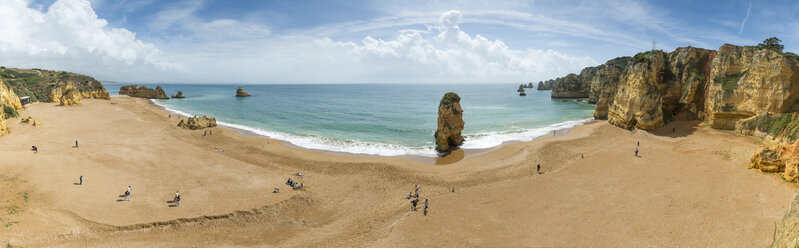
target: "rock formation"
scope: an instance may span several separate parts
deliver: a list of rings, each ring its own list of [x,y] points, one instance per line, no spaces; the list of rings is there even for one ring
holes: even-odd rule
[[[151,99],[170,99],[160,85],[153,89],[147,88],[146,86],[130,85],[128,86],[122,86],[119,91],[119,95],[127,95],[133,97],[137,97]]]
[[[525,87],[528,88],[533,88],[534,87],[532,82],[529,82],[527,86]]]
[[[777,228],[776,232],[776,236],[771,246],[772,247],[786,248],[790,248],[799,246],[799,192],[794,197],[794,198],[790,204],[788,209],[782,219],[781,224]]]
[[[626,72],[626,68],[631,58],[629,57],[619,57],[608,61],[604,64],[597,67],[596,75],[591,79],[589,97],[589,103],[596,103],[594,114],[594,119],[607,119],[609,104],[613,101],[621,75]]]
[[[243,97],[252,96],[244,90],[243,87],[238,87],[236,91],[236,97]]]
[[[41,126],[41,122],[38,121],[33,119],[32,117],[26,117],[21,120],[22,123],[26,123],[31,125],[32,126],[36,127]]]
[[[517,88],[517,92],[524,92],[524,85],[520,85],[518,89]]]
[[[5,120],[12,117],[16,117],[16,110],[22,109],[22,105],[20,102],[19,98],[11,88],[7,87],[5,83],[1,77],[0,80],[0,136],[10,133]]]
[[[555,81],[556,80],[551,79],[550,80],[544,81],[540,81],[538,84],[537,90],[552,90],[553,85]]]
[[[585,82],[580,82],[580,76],[572,73],[565,76],[561,78],[556,79],[554,83],[553,82],[551,97],[554,98],[579,98],[588,97],[589,90],[590,84]]]
[[[81,98],[110,99],[110,95],[100,82],[91,77],[73,73],[61,71],[53,71],[37,69],[28,69],[0,68],[0,78],[4,79],[13,89],[19,96],[29,96],[32,102],[53,102],[60,103],[61,96],[64,93],[62,89],[65,85],[72,84]]]
[[[177,91],[179,92],[176,94],[174,94],[170,97],[173,98],[185,98],[185,97],[181,91]]]
[[[634,127],[647,130],[653,130],[663,125],[663,114],[662,107],[663,97],[666,90],[666,85],[662,83],[666,76],[663,70],[667,70],[666,54],[661,51],[653,51],[636,55],[628,68],[628,72],[622,77],[612,103],[610,105],[608,111],[608,121],[612,124],[626,129],[630,129]]]
[[[754,47],[743,47],[726,44],[719,49],[718,54],[714,59],[706,92],[707,97],[705,103],[705,118],[712,127],[722,129],[733,129],[737,121],[765,112],[774,113],[794,112],[799,110],[799,76],[797,72],[797,62],[776,51]]]
[[[190,117],[186,119],[181,119],[177,125],[178,127],[187,128],[193,130],[208,128],[217,126],[215,118],[213,117],[201,116],[203,117]]]
[[[440,153],[448,153],[463,143],[464,139],[461,133],[465,124],[462,118],[463,111],[459,103],[460,98],[456,93],[450,92],[443,96],[440,102],[438,110],[438,127],[434,135],[436,142],[435,150]]]

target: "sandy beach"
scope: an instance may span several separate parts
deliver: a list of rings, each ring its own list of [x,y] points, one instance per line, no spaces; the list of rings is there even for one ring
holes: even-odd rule
[[[528,142],[510,144],[439,165],[401,157],[370,157],[323,153],[288,146],[279,141],[245,135],[231,129],[215,127],[211,136],[175,126],[180,119],[144,99],[114,96],[111,101],[87,99],[78,107],[59,107],[52,103],[34,103],[20,113],[41,121],[44,126],[34,127],[10,119],[11,134],[0,138],[0,207],[0,241],[16,246],[107,247],[467,247],[542,247],[563,246],[638,247],[645,246],[688,247],[761,247],[770,245],[776,228],[798,187],[773,175],[746,168],[750,157],[760,140],[712,129],[698,122],[674,122],[656,132],[626,131],[599,120],[573,129],[566,135],[548,136]],[[405,196],[415,188],[419,184],[422,206],[414,212]],[[304,190],[293,190],[283,183],[290,177],[306,186]],[[119,197],[129,185],[132,189],[131,202]],[[181,207],[170,202],[178,189],[182,197]],[[429,199],[429,213],[424,214],[423,200]],[[38,153],[29,150],[34,144],[40,148]],[[638,141],[640,156],[633,156]]]

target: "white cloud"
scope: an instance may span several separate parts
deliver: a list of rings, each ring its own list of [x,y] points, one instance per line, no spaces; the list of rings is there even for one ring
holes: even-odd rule
[[[23,0],[7,0],[0,2],[0,36],[0,64],[8,66],[31,67],[40,67],[75,71],[108,76],[121,72],[141,71],[140,69],[158,70],[177,69],[178,65],[160,59],[160,51],[152,44],[137,40],[135,34],[125,29],[107,27],[107,21],[98,18],[88,0],[58,0],[45,11],[28,7],[29,3]]]
[[[204,43],[200,45],[182,48],[172,60],[187,62],[194,72],[192,76],[201,78],[207,82],[224,82],[230,80],[230,75],[235,75],[241,80],[251,83],[424,83],[447,82],[513,82],[548,79],[564,75],[599,63],[587,56],[575,57],[551,50],[538,50],[534,49],[516,50],[509,47],[502,41],[489,39],[480,35],[469,35],[460,28],[462,13],[458,11],[446,11],[433,22],[428,30],[404,29],[391,39],[386,40],[367,36],[358,42],[338,41],[331,38],[298,35],[249,40]]]

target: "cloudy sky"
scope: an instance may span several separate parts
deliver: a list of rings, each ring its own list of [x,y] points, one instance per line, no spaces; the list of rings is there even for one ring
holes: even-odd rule
[[[773,35],[782,39],[787,51],[797,52],[799,39],[799,1],[627,1],[623,0],[603,1],[381,1],[359,0],[312,1],[280,0],[259,1],[205,0],[166,1],[144,0],[1,0],[0,5],[0,65],[11,67],[55,69],[87,74],[99,79],[125,82],[224,83],[507,83],[545,80],[599,64],[609,59],[651,49],[654,40],[658,49],[670,51],[683,45],[715,49],[724,43],[751,45]]]

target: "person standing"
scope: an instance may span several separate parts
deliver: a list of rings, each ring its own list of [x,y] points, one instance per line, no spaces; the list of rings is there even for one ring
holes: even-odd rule
[[[79,178],[79,185],[82,185],[83,178],[82,174]]]
[[[635,156],[638,157],[639,150],[637,149],[639,148],[635,148]]]
[[[131,188],[129,185],[125,193],[125,199],[126,201],[130,201],[131,194],[132,192],[131,193]]]
[[[179,191],[176,191],[175,196],[176,197],[172,200],[176,202],[179,200],[180,194],[179,196]]]
[[[424,210],[426,214],[428,207],[428,200],[426,197],[425,202],[425,207]]]
[[[209,130],[209,135],[212,135],[212,130]]]
[[[76,140],[75,143],[75,148],[79,148],[78,140]]]
[[[540,164],[537,164],[537,173],[540,174],[541,174],[540,168],[541,168]]]
[[[181,197],[179,196],[176,197],[177,206],[180,206],[181,204]]]
[[[204,132],[203,136],[206,136],[207,134],[207,130],[204,130]]]

